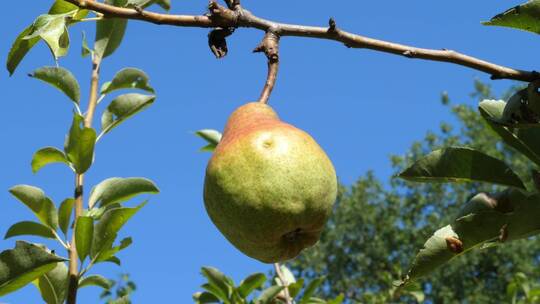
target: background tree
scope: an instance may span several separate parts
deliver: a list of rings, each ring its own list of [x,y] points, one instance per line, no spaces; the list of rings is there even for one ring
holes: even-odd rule
[[[382,303],[388,300],[385,291],[392,288],[394,281],[402,277],[416,253],[430,235],[444,223],[450,221],[473,193],[499,191],[500,187],[477,183],[459,184],[419,184],[392,178],[387,185],[375,177],[373,173],[368,173],[349,188],[343,187],[333,214],[319,244],[307,251],[288,265],[302,276],[313,277],[323,274],[328,275],[327,288],[321,290],[326,297],[345,292],[349,300],[367,302],[378,300]],[[516,272],[520,271],[526,273],[531,281],[537,281],[540,277],[538,262],[540,242],[521,240],[498,247],[478,251],[459,258],[421,281],[426,300],[436,303],[464,302],[475,303],[505,302],[507,298],[504,291]],[[507,160],[521,176],[528,176],[528,162],[524,157],[502,143],[481,117],[476,108],[465,105],[450,105],[448,96],[444,95],[442,101],[456,117],[457,125],[442,123],[439,132],[428,132],[423,141],[413,143],[409,151],[400,156],[392,156],[392,165],[396,174],[427,153],[441,147],[464,145],[483,151],[492,156]],[[488,85],[476,81],[474,93],[470,97],[480,100],[494,97]],[[515,92],[514,87],[505,94],[505,98]]]

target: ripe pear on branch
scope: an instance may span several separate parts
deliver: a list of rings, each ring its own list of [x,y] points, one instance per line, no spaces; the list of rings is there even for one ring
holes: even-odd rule
[[[314,245],[318,240],[331,211],[337,195],[337,179],[333,165],[323,150],[309,134],[289,124],[282,122],[270,106],[262,103],[249,103],[240,107],[232,113],[226,125],[223,136],[207,166],[205,179],[204,194],[205,207],[211,219],[217,227],[232,244],[246,255],[266,263],[273,263],[293,259],[305,248]]]

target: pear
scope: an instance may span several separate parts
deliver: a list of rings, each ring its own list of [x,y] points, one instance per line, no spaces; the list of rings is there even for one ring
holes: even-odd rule
[[[323,150],[309,134],[289,124],[282,122],[270,106],[262,103],[248,103],[234,111],[227,122],[222,139],[217,146],[207,166],[204,187],[204,202],[209,217],[226,238],[238,249],[248,256],[266,263],[280,262],[294,258],[305,248],[312,246],[319,240],[321,232],[330,214],[337,195],[337,179],[333,165]]]

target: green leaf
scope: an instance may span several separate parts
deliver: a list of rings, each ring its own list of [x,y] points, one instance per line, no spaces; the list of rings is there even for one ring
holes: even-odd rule
[[[518,190],[510,189],[495,196],[491,197],[483,193],[477,195],[470,200],[452,223],[436,231],[426,242],[417,255],[403,283],[407,284],[427,274],[456,257],[474,248],[479,248],[494,243],[503,244],[507,242],[524,238],[540,233],[540,223],[538,219],[540,215],[540,198],[538,194],[528,195]]]
[[[200,137],[207,141],[209,144],[206,146],[200,149],[200,151],[205,152],[213,152],[218,144],[222,137],[222,134],[218,131],[211,129],[201,129],[203,130],[196,131],[195,134]]]
[[[124,36],[127,25],[127,19],[111,18],[107,18],[102,20],[97,21],[96,26],[96,35],[94,47],[95,54],[100,58],[104,58],[112,54],[120,45]],[[106,0],[105,3],[117,6],[122,6],[118,4],[120,4],[121,0]]]
[[[170,0],[156,0],[155,3],[165,10],[168,11],[170,10],[171,6]]]
[[[540,165],[540,148],[535,149],[533,150],[525,141],[526,139],[529,144],[531,141],[530,137],[540,136],[540,129],[536,128],[511,130],[511,129],[496,122],[502,120],[503,113],[506,103],[501,100],[484,100],[479,105],[479,111],[490,127],[503,139],[505,143],[523,154],[532,161],[538,165]]]
[[[46,197],[44,192],[39,188],[27,185],[18,185],[11,188],[9,192],[20,201],[32,210],[39,220],[44,224],[54,230],[58,227],[58,220],[56,208],[54,204],[50,198]]]
[[[7,69],[10,75],[12,75],[16,69],[19,64],[29,51],[29,50],[33,48],[38,41],[39,43],[40,37],[36,37],[29,39],[24,38],[29,35],[32,31],[32,26],[29,26],[20,33],[14,42],[9,52],[6,64]]]
[[[109,301],[108,304],[131,304],[131,302],[128,295],[126,295],[119,298],[115,299]]]
[[[101,94],[107,94],[113,91],[123,89],[140,89],[151,93],[155,93],[154,89],[149,85],[149,78],[144,71],[134,68],[125,68],[120,71],[114,76],[112,81],[104,83],[101,88]]]
[[[336,298],[327,301],[327,304],[339,304],[343,303],[344,299],[344,294],[339,294]],[[419,298],[417,298],[415,297],[419,303],[422,303],[423,300],[420,301]]]
[[[295,298],[300,292],[304,285],[304,280],[303,278],[299,278],[296,282],[292,283],[289,285],[288,286],[289,293],[292,298]]]
[[[159,5],[162,8],[167,11],[170,10],[171,4],[170,5],[170,0],[128,0],[126,6],[131,7],[137,6],[143,8],[145,8],[155,4]]]
[[[231,302],[230,298],[219,288],[216,285],[208,283],[204,283],[206,284],[201,285],[201,287],[215,296],[219,298],[222,302],[226,304],[230,304]]]
[[[110,280],[100,275],[91,275],[81,279],[79,282],[79,288],[81,288],[89,286],[97,286],[107,290],[113,287],[114,285],[113,281]]]
[[[59,226],[63,233],[66,235],[69,228],[71,216],[75,202],[75,199],[71,198],[64,200],[61,204],[58,210],[58,220]]]
[[[262,273],[256,273],[249,276],[242,281],[237,289],[238,292],[242,298],[247,298],[254,290],[262,287],[266,281],[267,280],[266,276]]]
[[[82,126],[84,118],[82,116],[75,113],[70,131],[67,137],[64,149],[68,159],[72,164],[76,172],[80,174],[86,172],[91,165],[93,161],[95,143],[97,137],[94,129]]]
[[[311,298],[319,286],[324,282],[325,278],[326,277],[320,277],[311,281],[307,286],[304,291],[302,298],[299,302],[299,304],[305,304],[309,303],[310,298]]]
[[[67,30],[67,26],[66,19],[73,17],[76,11],[68,12],[69,13],[50,15],[46,14],[38,16],[32,25],[30,33],[22,39],[33,39],[38,37],[44,40],[49,48],[55,60],[66,55],[69,47],[69,34]]]
[[[122,178],[116,177],[114,178],[110,178],[103,181],[92,189],[89,200],[89,207],[92,208],[98,204],[102,207],[112,204],[126,201],[140,194],[147,193],[152,193],[154,194],[159,193],[159,190],[153,182],[147,179],[135,177],[129,178]]]
[[[117,208],[106,211],[96,225],[95,224],[93,241],[91,251],[91,257],[96,259],[101,258],[102,253],[112,248],[112,245],[117,236],[117,234],[126,222],[146,204],[145,202],[134,208]]]
[[[106,206],[97,208],[94,205],[94,208],[90,209],[86,209],[83,213],[83,215],[92,217],[95,220],[100,220],[104,213],[109,210],[122,207],[123,206],[119,203],[115,203]]]
[[[48,304],[60,304],[64,303],[67,294],[68,286],[68,269],[64,262],[57,263],[55,268],[43,275],[36,281],[34,283],[38,289],[40,293],[43,300]]]
[[[198,292],[193,295],[193,300],[194,300],[196,304],[202,304],[217,303],[221,303],[219,299],[213,294],[209,292]]]
[[[540,34],[540,1],[536,0],[532,0],[520,5],[514,7],[502,13],[495,16],[489,21],[483,23],[484,25],[493,26],[499,26],[508,27]]]
[[[70,12],[77,11],[73,16],[72,20],[77,21],[84,18],[88,15],[89,11],[84,9],[79,9],[79,7],[66,1],[62,0],[56,0],[52,7],[49,10],[48,14],[51,15],[68,13]]]
[[[77,218],[75,226],[76,244],[77,253],[82,263],[89,254],[90,253],[92,244],[94,231],[94,227],[93,218],[84,216],[81,216]]]
[[[34,71],[30,76],[37,79],[41,80],[53,86],[58,89],[70,98],[74,102],[79,105],[80,97],[80,87],[78,82],[73,74],[68,70],[64,68],[60,67],[43,67]]]
[[[118,258],[114,256],[112,257],[111,257],[103,261],[104,262],[108,262],[113,263],[119,266],[121,266],[121,260]]]
[[[145,95],[133,93],[121,95],[114,99],[104,112],[101,119],[102,134],[108,133],[111,130],[133,115],[141,111],[152,104],[155,100],[155,96],[151,95]]]
[[[451,182],[474,181],[486,182],[526,189],[519,177],[501,160],[494,158],[474,149],[452,147],[434,151],[426,156],[417,161],[409,168],[399,174],[399,177],[407,180],[425,182]]]
[[[51,230],[51,228],[39,223],[28,221],[23,221],[15,224],[10,227],[6,233],[4,239],[7,239],[11,237],[25,235],[40,236],[42,237],[54,239],[55,237],[54,233]]]
[[[225,299],[229,299],[232,293],[234,286],[234,284],[230,278],[229,278],[217,269],[212,267],[202,267],[201,270],[202,275],[208,279],[209,284],[217,288],[221,294],[222,301],[224,296]],[[219,295],[213,293],[218,297]]]
[[[256,301],[257,304],[267,304],[272,303],[272,300],[286,287],[282,286],[279,286],[275,285],[263,290],[263,291]]]
[[[82,35],[82,42],[81,51],[81,55],[83,58],[88,56],[92,54],[93,52],[93,50],[89,48],[88,43],[87,41],[85,32],[83,30]]]
[[[65,260],[50,253],[38,246],[21,241],[17,241],[14,249],[4,251],[0,253],[0,297],[19,289],[48,272],[54,269],[57,263]]]
[[[412,291],[408,292],[409,295],[415,298],[415,299],[418,303],[422,303],[425,299],[425,294],[421,291]]]
[[[39,150],[33,155],[31,165],[33,173],[37,173],[41,168],[49,164],[54,163],[63,163],[69,165],[69,161],[68,161],[66,156],[63,151],[53,147],[46,147]]]
[[[119,265],[119,261],[117,257],[115,260],[115,255],[120,251],[130,246],[133,242],[131,237],[126,237],[120,241],[120,244],[118,245],[102,251],[101,252],[99,256],[96,260],[96,263],[103,262],[110,262],[115,263]]]
[[[34,47],[36,43],[40,41],[41,37],[38,35],[29,39],[27,37],[36,30],[35,26],[31,25],[18,35],[10,50],[7,61],[7,68],[11,76],[19,64],[26,55],[30,49]],[[73,18],[70,20],[76,21],[85,17],[90,12],[87,10],[81,10],[76,6],[63,0],[57,0],[50,9],[48,15],[57,15],[66,16],[66,18]],[[59,39],[58,44],[64,45],[66,42],[66,38],[69,39],[67,35],[67,29]],[[66,26],[69,26],[69,22],[65,19]]]

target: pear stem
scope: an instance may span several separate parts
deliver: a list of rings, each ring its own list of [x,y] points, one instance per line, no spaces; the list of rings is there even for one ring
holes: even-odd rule
[[[290,304],[294,303],[290,296],[288,288],[289,284],[286,279],[282,271],[281,272],[281,267],[279,263],[274,263],[273,265],[277,276],[285,288],[283,290],[283,297],[286,304]]]
[[[266,33],[262,41],[254,50],[254,52],[264,52],[267,58],[268,66],[268,72],[266,81],[259,99],[259,102],[266,104],[268,103],[270,96],[275,85],[279,68],[279,37],[273,29],[269,29]]]

